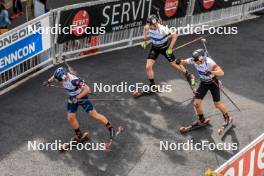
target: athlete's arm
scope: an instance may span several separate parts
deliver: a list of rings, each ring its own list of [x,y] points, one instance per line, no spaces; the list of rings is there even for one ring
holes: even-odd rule
[[[82,91],[82,92],[75,97],[78,99],[80,99],[85,96],[89,93],[90,93],[90,88],[85,84],[81,87]]]
[[[77,99],[80,99],[85,96],[89,93],[90,93],[90,88],[86,85],[84,81],[79,79],[74,79],[76,80],[72,80],[71,83],[75,86],[81,89],[82,90],[81,93],[76,96]]]
[[[177,65],[185,65],[190,64],[191,60],[190,62],[190,59],[177,59],[176,62]]]
[[[177,32],[173,32],[171,35],[172,38],[170,44],[169,48],[173,49],[174,46],[177,40],[178,36],[176,33]]]
[[[144,27],[143,34],[143,38],[144,36],[143,40],[146,41],[148,40],[148,35],[147,37],[148,33],[149,25],[145,25]]]
[[[216,76],[224,76],[224,71],[221,69],[222,68],[217,65],[214,65],[212,69],[211,73]]]
[[[51,82],[55,81],[55,76],[53,75],[48,79],[48,83],[52,83]]]

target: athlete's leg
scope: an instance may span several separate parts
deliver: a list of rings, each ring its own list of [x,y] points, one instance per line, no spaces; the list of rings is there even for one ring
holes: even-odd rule
[[[81,140],[79,139],[84,138],[88,137],[88,132],[84,132],[82,133],[79,127],[79,125],[78,121],[76,117],[76,112],[78,108],[78,104],[76,103],[74,103],[68,102],[67,111],[68,111],[67,116],[68,121],[73,129],[74,129],[75,134],[76,134],[74,138],[77,140]]]
[[[155,60],[151,59],[147,59],[146,66],[146,72],[147,76],[150,81],[150,82],[155,84],[154,81],[154,72],[153,67],[155,63]]]
[[[77,118],[76,117],[76,113],[69,113],[68,111],[67,116],[68,121],[73,129],[78,129],[79,128],[79,124]]]
[[[148,58],[146,62],[146,73],[148,78],[150,82],[150,86],[155,85],[154,76],[154,72],[153,67],[157,58],[159,54],[159,50],[153,47],[150,50],[149,55],[148,53]]]
[[[83,101],[79,102],[79,106],[80,104],[83,108],[88,114],[89,115],[96,120],[104,124],[108,129],[110,133],[110,138],[112,139],[115,135],[115,130],[112,126],[108,119],[103,115],[99,113],[95,110],[93,106],[90,102],[90,101],[86,100],[88,99],[88,96],[82,97]]]
[[[192,87],[192,89],[195,85],[195,79],[194,75],[189,73],[187,69],[182,65],[177,65],[176,63],[176,59],[174,55],[175,54],[167,55],[166,52],[167,48],[164,48],[160,51],[163,56],[169,61],[171,66],[175,69],[176,69],[186,77],[186,79],[188,82]]]
[[[221,112],[222,112],[224,120],[224,122],[223,126],[225,126],[229,124],[230,117],[228,113],[228,111],[224,104],[221,102],[220,91],[219,87],[213,83],[212,83],[210,87],[210,91],[212,95],[215,107]],[[218,85],[218,80],[214,80],[216,84],[217,83]]]
[[[193,123],[193,125],[199,125],[197,124],[202,123],[206,120],[205,119],[202,107],[202,99],[194,99],[194,102],[193,102],[195,109],[198,120]]]
[[[195,98],[193,103],[196,113],[197,116],[199,121],[201,122],[205,122],[203,121],[205,120],[203,111],[202,106],[202,101],[208,91],[208,89],[207,85],[206,85],[202,83],[201,83],[198,88],[196,93],[195,94]]]
[[[93,118],[102,123],[106,125],[108,122],[107,118],[103,115],[97,112],[94,108],[90,101],[88,101],[88,96],[86,96],[81,99],[85,99],[84,100],[79,102],[79,106],[80,104],[82,107],[88,114],[89,115]]]
[[[172,53],[171,55],[167,55],[166,52],[166,51],[168,48],[169,47],[164,47],[166,48],[160,49],[160,53],[168,60],[170,64],[173,68],[178,70],[179,71],[184,75],[188,74],[187,73],[187,71],[183,65],[177,65],[176,63],[176,59],[174,54]]]
[[[81,99],[85,99],[84,100],[79,102],[79,105],[83,106],[82,107],[88,114],[89,115],[93,118],[102,123],[106,125],[108,123],[108,119],[103,115],[97,112],[94,108],[90,101],[88,101],[88,96],[86,96]]]
[[[170,63],[171,66],[179,71],[184,75],[188,74],[187,73],[187,71],[183,65],[177,65],[175,61],[171,62]]]
[[[194,99],[194,100],[193,104],[197,115],[200,116],[198,115],[203,114],[202,101],[201,99]]]
[[[94,109],[92,111],[88,112],[89,115],[96,120],[104,124],[105,125],[109,122],[107,118],[103,115],[99,113]]]
[[[218,86],[214,84],[217,83],[215,84],[218,84],[218,80],[216,79],[214,79],[214,80],[215,83],[213,83],[211,83],[209,87],[211,94],[212,95],[215,107],[220,110],[223,114],[227,113],[227,110],[223,103],[221,101],[220,90]]]
[[[99,121],[104,124],[109,131],[110,135],[110,139],[113,139],[115,135],[115,130],[112,125],[107,118],[103,115],[99,113],[94,109],[88,113],[90,116],[98,121]]]
[[[187,69],[182,65],[177,65],[175,61],[171,62],[170,61],[170,65],[174,68],[181,72],[186,78],[187,82],[191,85],[192,89],[194,88],[195,84],[195,77],[194,75],[189,73]]]
[[[215,107],[221,111],[223,115],[224,122],[222,126],[225,127],[232,121],[229,120],[231,120],[227,109],[223,103],[219,101],[218,102],[214,102]]]
[[[216,102],[214,102],[215,107],[220,110],[223,114],[226,114],[228,111],[224,104],[220,101]]]

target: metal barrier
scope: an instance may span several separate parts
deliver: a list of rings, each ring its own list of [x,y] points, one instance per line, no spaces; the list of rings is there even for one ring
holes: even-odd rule
[[[97,45],[92,45],[89,42],[90,39],[88,37],[83,39],[66,42],[62,44],[57,44],[57,50],[61,52],[56,55],[58,59],[57,62],[60,62],[60,58],[63,56],[71,60],[77,59],[82,57],[82,52],[96,48],[100,48],[100,53],[115,50],[133,46],[139,44],[142,38],[143,31],[143,27],[139,27],[130,29],[114,32],[99,36]],[[185,17],[166,21],[165,23],[169,26],[183,27],[187,25],[199,26],[205,24],[209,24],[212,26],[217,26],[220,24],[225,24],[225,20],[237,19],[241,20],[245,19],[247,14],[264,9],[263,4],[264,0],[260,0],[253,2],[222,9],[196,15],[192,15],[194,7],[195,0],[191,0],[191,3],[189,4],[188,13]],[[66,7],[64,8],[60,8],[58,14],[62,11],[67,10],[73,7]],[[84,3],[83,6],[90,5],[95,5],[92,1],[91,3]],[[100,0],[95,3],[100,3]],[[74,7],[79,7],[78,5]]]
[[[10,68],[5,69],[1,72],[0,70],[0,91],[14,81],[25,77],[34,72],[42,70],[52,66],[53,64],[52,51],[52,47],[48,47],[48,45],[52,46],[52,36],[48,37],[47,41],[50,41],[50,43],[45,43],[45,46],[42,46],[43,50],[39,52],[37,52],[31,57],[24,59],[16,64],[15,61],[19,60],[19,57],[15,57],[13,52],[9,57],[10,58],[2,58],[1,63],[5,62],[10,64],[10,62],[14,62],[15,64],[10,66]],[[18,36],[22,34],[23,32],[27,31],[29,25],[31,25],[42,22],[43,21],[50,23],[52,22],[52,19],[50,19],[52,14],[51,13],[47,13],[20,26],[0,36],[0,40],[3,46],[2,47],[0,51],[5,52],[4,50],[9,47],[10,48],[18,49],[13,47],[18,47],[14,44],[21,42],[24,39],[31,35],[30,34],[30,33],[20,38],[13,42],[13,40],[15,40],[13,36]],[[5,41],[9,41],[8,46],[4,46]],[[19,47],[24,47],[20,45],[19,45]],[[44,49],[47,48],[46,50]]]
[[[45,38],[49,38],[50,42],[50,48],[42,51],[33,57],[29,58],[5,71],[0,73],[0,90],[9,85],[13,82],[25,77],[34,72],[39,72],[51,67],[55,64],[61,63],[60,57],[65,56],[69,60],[77,59],[86,55],[85,51],[96,49],[100,49],[99,53],[115,50],[140,44],[143,37],[143,26],[109,33],[95,37],[88,37],[77,40],[70,41],[60,44],[56,43],[58,36],[53,34]],[[241,5],[234,6],[232,7],[209,12],[196,15],[192,15],[194,10],[194,4],[195,0],[190,0],[186,16],[181,18],[172,19],[164,22],[169,26],[182,27],[188,25],[186,24],[197,26],[205,24],[209,24],[212,26],[217,26],[220,24],[224,24],[231,19],[237,19],[241,20],[246,19],[248,14],[264,9],[264,0],[260,0]],[[78,7],[90,6],[98,4],[103,4],[109,2],[113,2],[118,0],[101,0],[68,6],[53,10],[50,12],[28,22],[0,36],[0,41],[6,37],[38,21],[48,18],[49,24],[50,27],[54,27],[59,24],[61,12],[66,10],[80,8]]]

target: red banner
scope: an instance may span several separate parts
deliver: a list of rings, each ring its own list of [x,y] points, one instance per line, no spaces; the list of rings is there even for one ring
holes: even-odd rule
[[[224,176],[263,176],[264,172],[264,133],[244,149],[228,161],[227,162],[227,163],[220,167],[217,171],[218,173],[223,175]]]

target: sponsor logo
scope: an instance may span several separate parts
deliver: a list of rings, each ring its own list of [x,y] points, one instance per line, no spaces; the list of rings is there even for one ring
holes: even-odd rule
[[[33,31],[29,29],[38,29],[42,27],[40,26],[42,26],[40,21],[39,21],[35,23],[30,26],[28,26],[24,28],[20,29],[17,31],[11,34],[4,38],[0,39],[0,49],[1,49],[15,42],[16,42],[21,39],[24,38],[29,35],[33,33]]]
[[[239,153],[232,158],[226,163],[218,169],[216,171],[221,174],[225,176],[259,176],[263,175],[264,171],[264,134],[257,139],[257,140],[253,142]]]
[[[42,51],[43,48],[42,43],[42,35],[38,33],[31,35],[11,45],[0,51],[0,73],[9,69],[27,59],[33,56]]]
[[[143,22],[142,21],[148,17],[151,6],[151,0],[126,0],[124,1],[117,1],[117,3],[112,3],[108,5],[105,6],[102,10],[103,22],[102,20],[101,26],[111,26],[113,31],[116,31],[130,28],[135,27],[141,26]]]
[[[89,25],[90,19],[89,20],[89,15],[86,10],[81,10],[77,12],[73,19],[72,26],[72,31],[74,35],[79,36],[83,35],[84,34],[86,29]]]
[[[164,10],[165,14],[167,17],[171,17],[175,15],[177,11],[179,4],[179,0],[166,0],[165,2],[165,6]]]
[[[215,3],[215,0],[203,0],[203,7],[206,9],[211,9]]]

